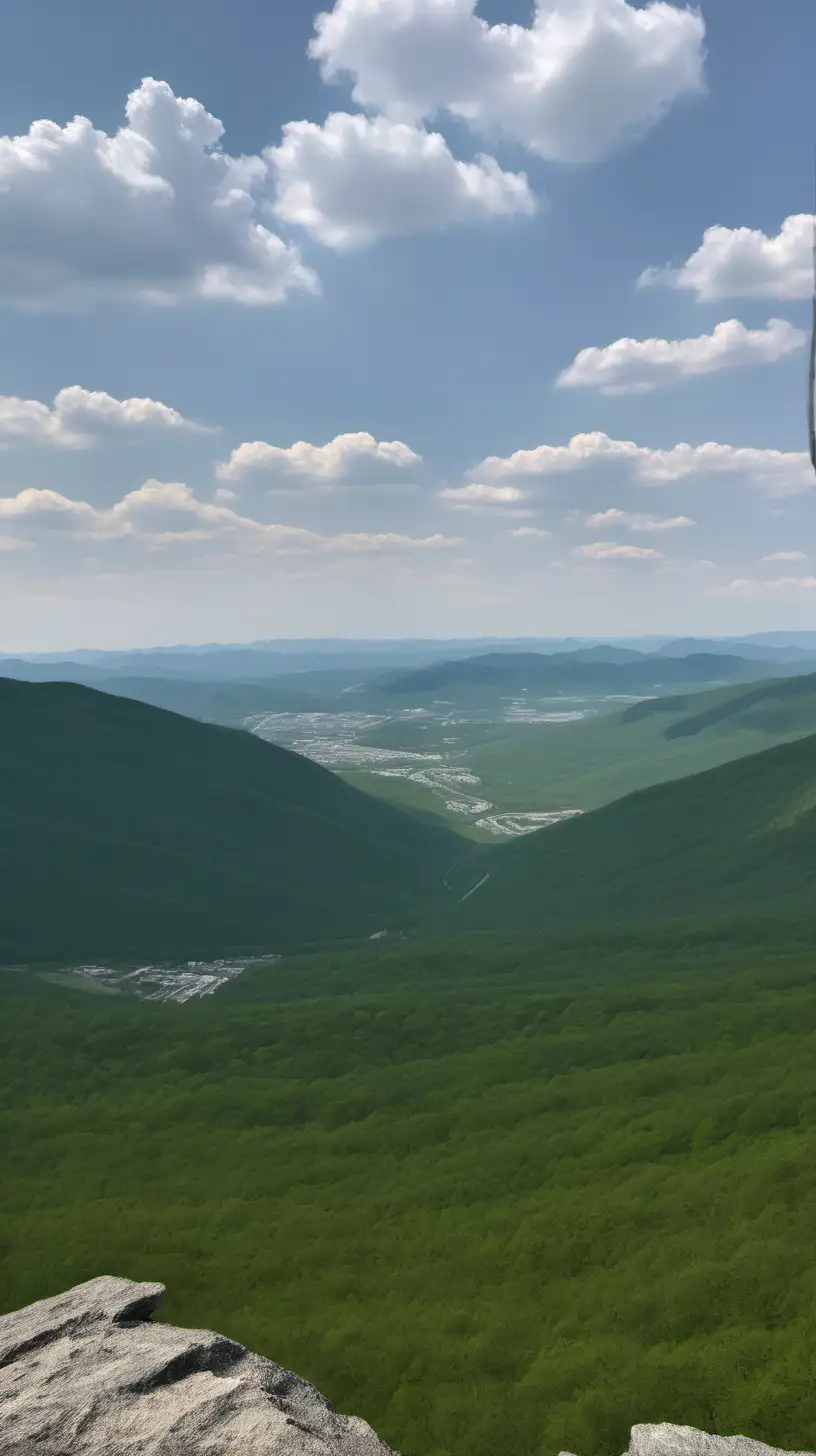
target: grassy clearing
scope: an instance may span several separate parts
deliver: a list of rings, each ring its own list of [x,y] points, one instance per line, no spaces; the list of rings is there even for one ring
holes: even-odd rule
[[[74,975],[69,973],[41,971],[36,973],[39,979],[45,982],[72,990],[104,996],[117,996],[121,994],[119,988],[106,985],[96,980],[86,977]]]

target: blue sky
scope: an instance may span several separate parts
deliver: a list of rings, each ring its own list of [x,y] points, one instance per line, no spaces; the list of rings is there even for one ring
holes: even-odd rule
[[[513,0],[416,0],[338,0],[322,22],[303,4],[162,0],[124,8],[85,0],[81,17],[54,0],[28,0],[0,14],[0,648],[10,650],[284,636],[721,632],[816,625],[812,476],[803,455],[808,236],[814,137],[808,129],[816,12],[807,0],[710,0],[701,9],[615,0],[542,0],[536,16]]]

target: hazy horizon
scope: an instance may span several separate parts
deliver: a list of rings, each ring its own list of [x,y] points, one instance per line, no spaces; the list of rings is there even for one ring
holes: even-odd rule
[[[491,635],[373,637],[369,636],[291,637],[229,640],[146,642],[100,647],[84,642],[68,648],[6,648],[0,644],[0,656],[24,658],[123,655],[220,651],[263,650],[275,649],[280,655],[295,654],[310,647],[329,656],[348,648],[377,651],[410,647],[464,647],[470,645],[476,650],[504,644],[516,645],[520,648],[541,646],[626,645],[639,646],[645,651],[665,643],[684,640],[706,642],[766,641],[768,645],[795,646],[813,638],[816,643],[816,627],[727,634],[657,633],[622,635],[608,633],[551,635]]]

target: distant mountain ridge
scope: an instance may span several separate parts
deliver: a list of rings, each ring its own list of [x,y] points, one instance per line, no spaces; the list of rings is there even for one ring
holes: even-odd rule
[[[489,654],[503,655],[525,653],[551,657],[579,654],[586,660],[623,661],[645,656],[734,655],[762,661],[792,662],[816,657],[816,632],[786,633],[782,632],[734,638],[673,638],[665,636],[630,638],[504,638],[486,637],[467,639],[274,639],[232,644],[210,644],[114,650],[78,649],[72,652],[24,652],[0,656],[0,675],[45,680],[99,680],[103,677],[178,677],[202,680],[255,680],[330,669],[351,669],[364,674],[415,668]]]
[[[434,662],[408,671],[371,665],[367,669],[333,665],[330,656],[317,668],[282,671],[282,662],[269,669],[264,653],[230,651],[230,671],[220,676],[217,654],[191,658],[168,654],[157,669],[150,654],[135,658],[136,668],[87,662],[0,659],[0,676],[31,682],[75,682],[207,721],[236,725],[259,712],[373,712],[442,700],[487,706],[527,692],[544,696],[652,696],[674,691],[807,672],[813,668],[812,659],[769,660],[723,653],[647,654],[628,648],[603,644],[550,653],[501,651]],[[182,663],[180,668],[166,668],[165,660]]]
[[[582,693],[628,694],[665,691],[675,687],[749,680],[778,674],[781,666],[727,654],[697,653],[686,656],[645,656],[616,649],[595,648],[564,654],[488,654],[433,665],[407,673],[384,676],[375,686],[383,697],[411,701],[426,700],[432,694],[457,695],[481,693]],[[800,663],[800,671],[813,664]]]

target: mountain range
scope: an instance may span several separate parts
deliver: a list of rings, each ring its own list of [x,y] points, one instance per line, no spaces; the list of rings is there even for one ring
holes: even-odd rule
[[[816,842],[816,674],[636,703],[620,715],[570,729],[572,735],[608,727],[617,735],[607,766],[610,777],[626,733],[636,735],[628,763],[635,766],[644,732],[665,746],[665,758],[640,765],[653,784],[570,821],[495,847],[467,842],[428,815],[404,811],[352,786],[312,761],[239,730],[199,722],[157,707],[71,683],[30,683],[0,678],[0,739],[7,768],[0,791],[5,831],[0,859],[0,962],[98,956],[134,957],[267,950],[429,925],[500,930],[750,915],[812,916]],[[714,753],[725,736],[727,762],[701,773],[687,773],[697,744]],[[794,740],[753,753],[776,734]],[[654,784],[673,771],[687,776]]]
[[[454,703],[483,702],[495,695],[630,694],[664,692],[695,686],[742,681],[777,675],[782,671],[805,672],[813,668],[812,662],[799,660],[790,664],[751,660],[735,654],[695,652],[684,656],[643,655],[618,648],[590,648],[568,653],[541,654],[493,653],[428,666],[411,672],[389,676],[370,686],[385,700],[416,704],[444,701]]]

